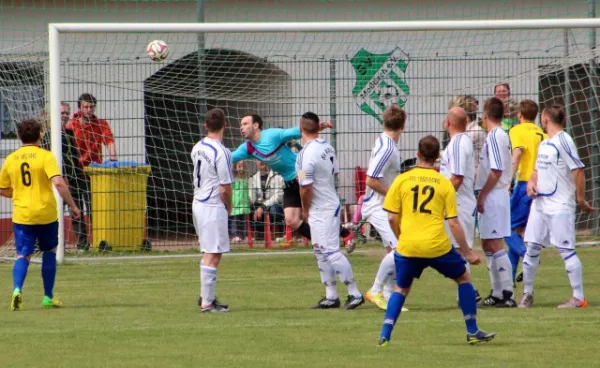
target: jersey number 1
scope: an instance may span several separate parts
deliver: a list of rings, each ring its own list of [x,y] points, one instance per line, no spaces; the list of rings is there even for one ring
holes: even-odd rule
[[[427,196],[419,207],[419,184],[410,189],[414,192],[413,201],[413,214],[418,212],[422,213],[431,214],[431,210],[427,209],[426,207],[433,198],[435,193],[435,189],[431,186],[427,185],[422,188],[421,195]]]
[[[197,187],[200,188],[201,184],[201,165],[202,161],[200,160],[198,160],[197,163],[198,168],[197,173]]]

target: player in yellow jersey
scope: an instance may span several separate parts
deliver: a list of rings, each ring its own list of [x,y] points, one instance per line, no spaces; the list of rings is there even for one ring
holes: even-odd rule
[[[57,204],[53,192],[52,183],[56,187],[57,191],[69,206],[75,219],[80,216],[80,211],[75,204],[62,177],[56,161],[52,153],[39,147],[42,136],[40,123],[35,120],[26,120],[17,124],[17,134],[24,145],[9,155],[6,160],[0,173],[0,195],[13,199],[13,228],[17,257],[13,270],[13,279],[14,287],[11,304],[11,309],[16,312],[22,308],[22,289],[32,253],[37,239],[39,245],[39,249],[43,252],[41,268],[45,295],[41,305],[48,308],[59,307],[62,303],[54,297],[53,292],[56,273],[56,256],[55,251],[58,244],[58,229]]]
[[[414,278],[419,278],[425,268],[432,267],[443,275],[454,280],[458,285],[459,303],[463,313],[467,329],[467,343],[474,344],[493,339],[496,334],[483,332],[478,329],[476,321],[476,300],[475,291],[471,283],[470,275],[465,265],[465,260],[472,264],[480,264],[480,258],[468,247],[463,230],[457,217],[456,192],[451,182],[435,170],[434,165],[440,154],[440,142],[433,136],[426,136],[419,141],[417,156],[419,166],[398,176],[389,189],[382,207],[389,213],[389,221],[392,229],[399,238],[394,257],[396,272],[396,286],[389,301],[378,346],[385,346],[390,341],[392,330],[399,316],[404,302],[410,291]],[[459,248],[458,252],[452,245],[445,231],[444,223],[446,219]]]
[[[533,198],[527,196],[527,184],[535,168],[539,144],[548,137],[542,129],[534,123],[538,113],[538,105],[532,100],[525,99],[520,102],[518,115],[520,123],[509,130],[512,152],[512,178],[518,172],[514,189],[511,198],[511,235],[505,239],[509,249],[508,255],[512,266],[512,274],[513,282],[522,280],[522,274],[516,277],[519,260],[525,256],[526,248],[523,239],[523,235],[528,219]]]

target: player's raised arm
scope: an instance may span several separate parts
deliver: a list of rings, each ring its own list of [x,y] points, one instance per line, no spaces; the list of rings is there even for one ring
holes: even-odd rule
[[[231,155],[232,163],[235,163],[244,160],[252,158],[247,149],[247,144],[248,143],[244,142],[234,151],[233,151]]]

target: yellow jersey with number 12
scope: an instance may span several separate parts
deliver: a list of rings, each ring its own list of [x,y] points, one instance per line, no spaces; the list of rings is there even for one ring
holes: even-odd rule
[[[396,250],[401,255],[406,257],[435,258],[448,253],[452,248],[451,243],[445,231],[444,224],[445,219],[457,217],[456,192],[450,181],[434,169],[423,168],[417,167],[398,176],[389,189],[384,202],[383,207],[386,211],[398,214],[400,226],[400,234]]]
[[[51,179],[56,176],[61,176],[56,160],[50,151],[32,145],[26,145],[11,153],[7,158],[0,173],[0,189],[13,188],[13,223],[25,225],[43,225],[58,221],[57,205],[54,195]]]
[[[522,149],[522,154],[518,169],[517,181],[528,181],[530,178],[535,168],[537,157],[538,148],[540,144],[547,136],[542,129],[533,122],[524,121],[510,129],[509,134],[512,151],[518,148]]]

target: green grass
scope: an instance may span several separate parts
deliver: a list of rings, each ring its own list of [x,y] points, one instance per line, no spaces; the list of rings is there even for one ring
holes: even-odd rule
[[[600,311],[597,297],[600,293],[600,249],[589,248],[578,250],[584,266],[585,288],[590,308],[578,310],[556,310],[555,306],[569,298],[571,293],[562,261],[553,249],[544,251],[537,279],[535,307],[528,310],[480,310],[478,319],[481,329],[498,332],[498,337],[492,343],[475,346],[466,345],[463,317],[456,307],[456,289],[452,282],[430,270],[416,283],[406,305],[411,311],[402,314],[394,332],[392,345],[381,350],[376,344],[384,314],[369,304],[354,311],[319,311],[307,309],[324,294],[313,256],[300,254],[265,257],[245,255],[224,258],[218,279],[218,297],[231,305],[232,313],[201,315],[196,303],[199,292],[198,259],[131,261],[106,260],[65,264],[59,270],[56,292],[66,305],[63,309],[46,310],[41,308],[42,290],[39,265],[31,265],[24,291],[24,311],[14,313],[9,310],[11,287],[12,264],[0,264],[0,277],[4,298],[0,314],[0,367],[387,367],[597,367],[598,327],[600,323]],[[361,291],[366,291],[371,284],[381,256],[381,250],[350,256]],[[481,266],[474,269],[475,286],[484,294],[489,290],[486,268]],[[346,291],[340,286],[341,297]]]

